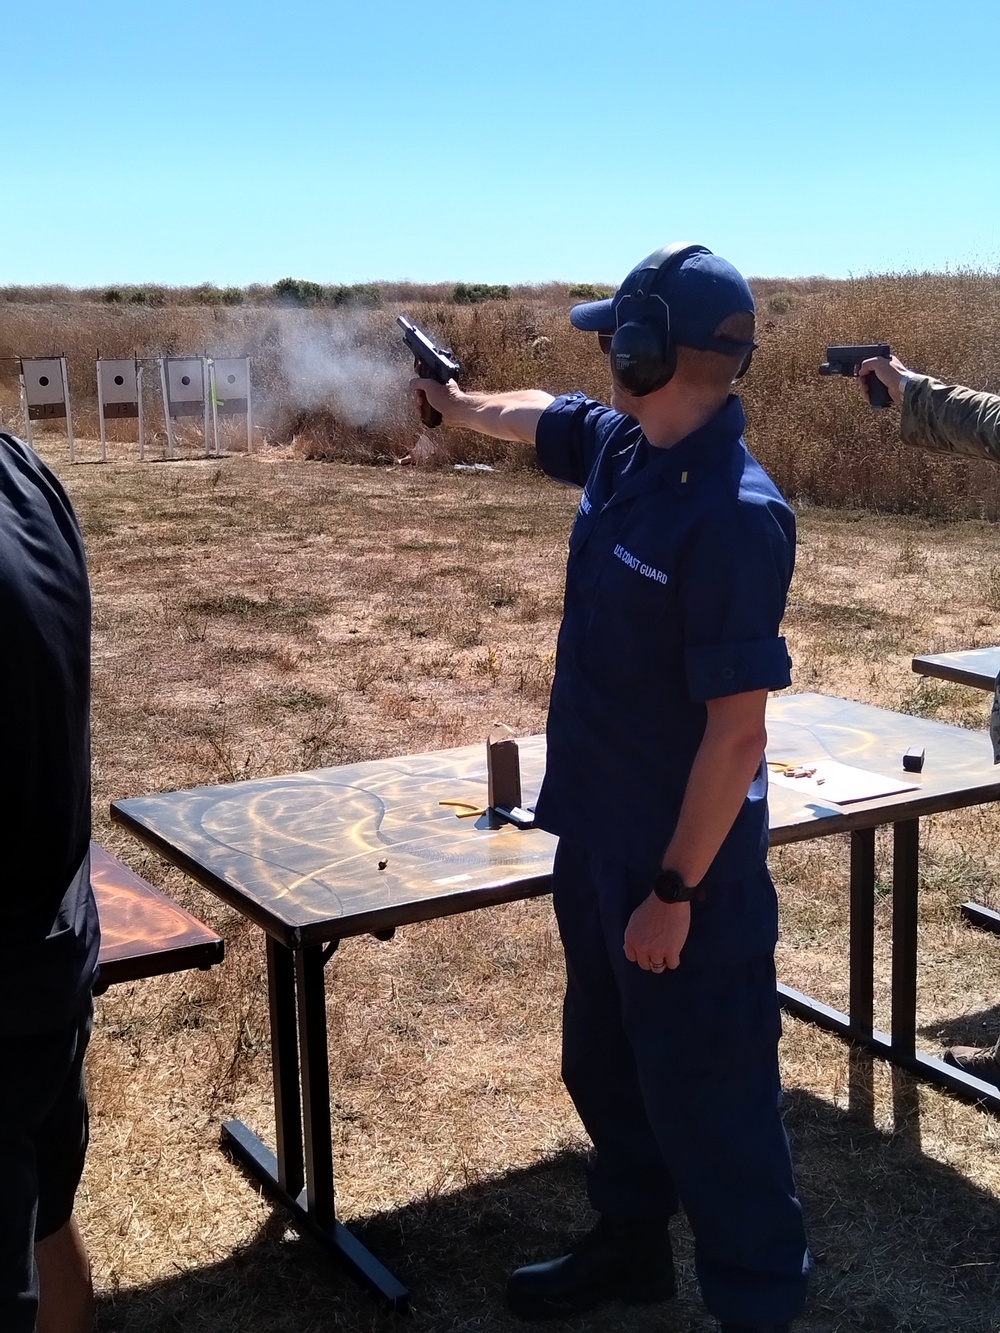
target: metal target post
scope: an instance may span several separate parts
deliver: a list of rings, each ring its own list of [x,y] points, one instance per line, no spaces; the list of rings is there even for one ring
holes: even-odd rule
[[[70,462],[75,464],[75,441],[73,429],[72,413],[69,390],[67,364],[65,356],[59,358],[64,400],[66,425],[70,455]]]
[[[248,457],[252,451],[252,414],[251,393],[250,370],[250,360],[248,356],[246,359],[247,371],[246,442]]]
[[[202,367],[203,422],[205,450],[205,457],[209,457],[211,452],[209,426],[210,408],[209,399],[211,374],[210,369],[210,363],[206,353],[201,357]],[[218,452],[216,437],[216,453]]]
[[[106,462],[107,457],[106,442],[106,429],[104,405],[104,397],[102,379],[102,370],[100,352],[98,347],[96,366],[97,388],[100,438],[102,462]]]
[[[209,371],[214,449],[216,457],[220,456],[220,448],[218,412],[218,406],[219,402],[215,363],[213,359],[208,361]]]
[[[100,387],[98,385],[98,401],[99,423],[101,451],[101,462],[107,462],[106,431],[103,400],[101,396]],[[98,378],[100,373],[98,368]]]
[[[142,386],[143,367],[136,356],[136,377],[138,420],[138,428],[140,451],[140,461],[145,461],[145,429]]]
[[[160,357],[158,362],[161,384],[163,407],[167,439],[166,444],[166,457],[171,460],[174,456],[174,446],[170,402],[167,384],[166,363],[165,358]]]
[[[25,380],[23,361],[19,359],[19,386],[21,406],[25,425],[25,436],[30,447],[34,448],[32,429]]]

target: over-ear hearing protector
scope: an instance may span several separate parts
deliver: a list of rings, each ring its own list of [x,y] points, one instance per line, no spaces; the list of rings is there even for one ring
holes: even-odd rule
[[[713,253],[702,245],[678,243],[657,250],[627,276],[615,305],[616,325],[609,352],[611,372],[616,385],[632,397],[643,397],[666,385],[676,370],[676,346],[671,335],[669,306],[663,298],[650,290],[655,286],[661,286],[667,273],[692,255]],[[752,357],[752,349],[747,354],[735,378],[741,378],[749,368]]]
[[[616,326],[610,349],[610,366],[614,382],[630,396],[643,397],[664,386],[673,376],[676,366],[676,351],[671,336],[669,307],[662,297],[650,293],[650,288],[691,254],[710,253],[705,246],[680,243],[664,247],[653,254],[629,274],[623,285],[626,289],[615,304]]]

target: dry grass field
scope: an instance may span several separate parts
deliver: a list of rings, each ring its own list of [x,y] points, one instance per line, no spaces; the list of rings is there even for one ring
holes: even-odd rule
[[[100,1332],[385,1333],[399,1327],[296,1235],[218,1151],[219,1121],[235,1112],[268,1137],[272,1129],[263,947],[259,933],[107,822],[108,801],[118,797],[482,740],[495,718],[526,734],[542,728],[552,668],[566,540],[577,497],[522,468],[485,474],[305,461],[293,446],[212,460],[138,466],[121,446],[109,465],[69,467],[55,434],[40,444],[69,486],[87,534],[95,599],[94,684],[95,836],[221,931],[228,955],[219,969],[118,987],[100,1000],[91,1062],[93,1144],[79,1207],[100,1287]],[[362,937],[343,944],[328,968],[328,1008],[340,1211],[412,1284],[414,1333],[497,1333],[519,1327],[501,1304],[503,1276],[514,1263],[553,1252],[589,1222],[579,1170],[585,1143],[557,1076],[561,958],[547,899],[401,930],[389,944]],[[1000,1121],[856,1056],[836,1039],[788,1019],[782,1053],[791,1134],[818,1267],[805,1329],[823,1333],[985,1333],[1000,1328]],[[794,689],[817,689],[979,728],[987,717],[985,695],[913,676],[910,654],[994,642],[1000,613],[997,542],[993,525],[804,508],[787,632],[796,666]],[[922,842],[920,1026],[926,1048],[984,1039],[1000,1027],[1000,942],[964,927],[955,906],[970,895],[1000,907],[1000,813],[996,807],[928,820]],[[779,971],[788,983],[839,1004],[846,992],[846,845],[831,837],[774,854],[784,916]],[[679,1225],[683,1293],[675,1304],[648,1311],[613,1306],[568,1327],[604,1333],[708,1333],[693,1282],[689,1239]],[[889,886],[878,906],[878,1022],[887,1024]],[[902,472],[898,447],[872,444],[872,473]],[[823,388],[829,404],[852,389],[836,382]]]
[[[259,436],[312,457],[349,462],[390,462],[408,455],[414,444],[413,414],[405,391],[410,362],[394,319],[403,309],[440,339],[452,342],[463,365],[463,383],[472,388],[542,387],[556,393],[576,387],[599,395],[605,391],[606,365],[594,338],[571,329],[567,317],[573,288],[554,284],[513,289],[509,299],[469,305],[448,300],[448,288],[382,284],[377,308],[337,307],[294,308],[266,301],[252,288],[241,306],[198,304],[199,292],[160,292],[167,305],[99,303],[94,292],[0,290],[0,421],[19,422],[15,357],[67,354],[76,421],[82,434],[97,434],[94,357],[179,354],[251,355]],[[818,504],[943,517],[1000,518],[1000,472],[984,463],[953,463],[889,448],[899,426],[896,412],[872,413],[853,384],[817,376],[828,343],[890,341],[907,364],[946,379],[1000,391],[1000,273],[874,275],[849,281],[761,279],[753,282],[758,308],[758,352],[742,390],[752,425],[750,443],[790,498]],[[457,432],[448,442],[452,459],[509,466],[509,450]],[[152,442],[160,448],[164,437],[157,370],[148,362],[146,398]],[[135,439],[134,422],[111,427],[115,439]]]

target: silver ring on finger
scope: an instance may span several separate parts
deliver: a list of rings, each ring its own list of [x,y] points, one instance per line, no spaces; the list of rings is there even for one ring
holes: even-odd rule
[[[651,970],[655,972],[662,972],[666,966],[665,962],[658,963],[651,963],[650,966]]]

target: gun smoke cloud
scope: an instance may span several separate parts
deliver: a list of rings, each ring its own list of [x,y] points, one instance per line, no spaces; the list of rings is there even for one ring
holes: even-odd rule
[[[406,378],[406,372],[398,359],[393,360],[385,350],[371,345],[371,325],[363,316],[339,315],[322,322],[288,310],[278,322],[278,349],[282,374],[286,382],[287,404],[306,409],[331,408],[353,426],[375,426],[389,419]]]

